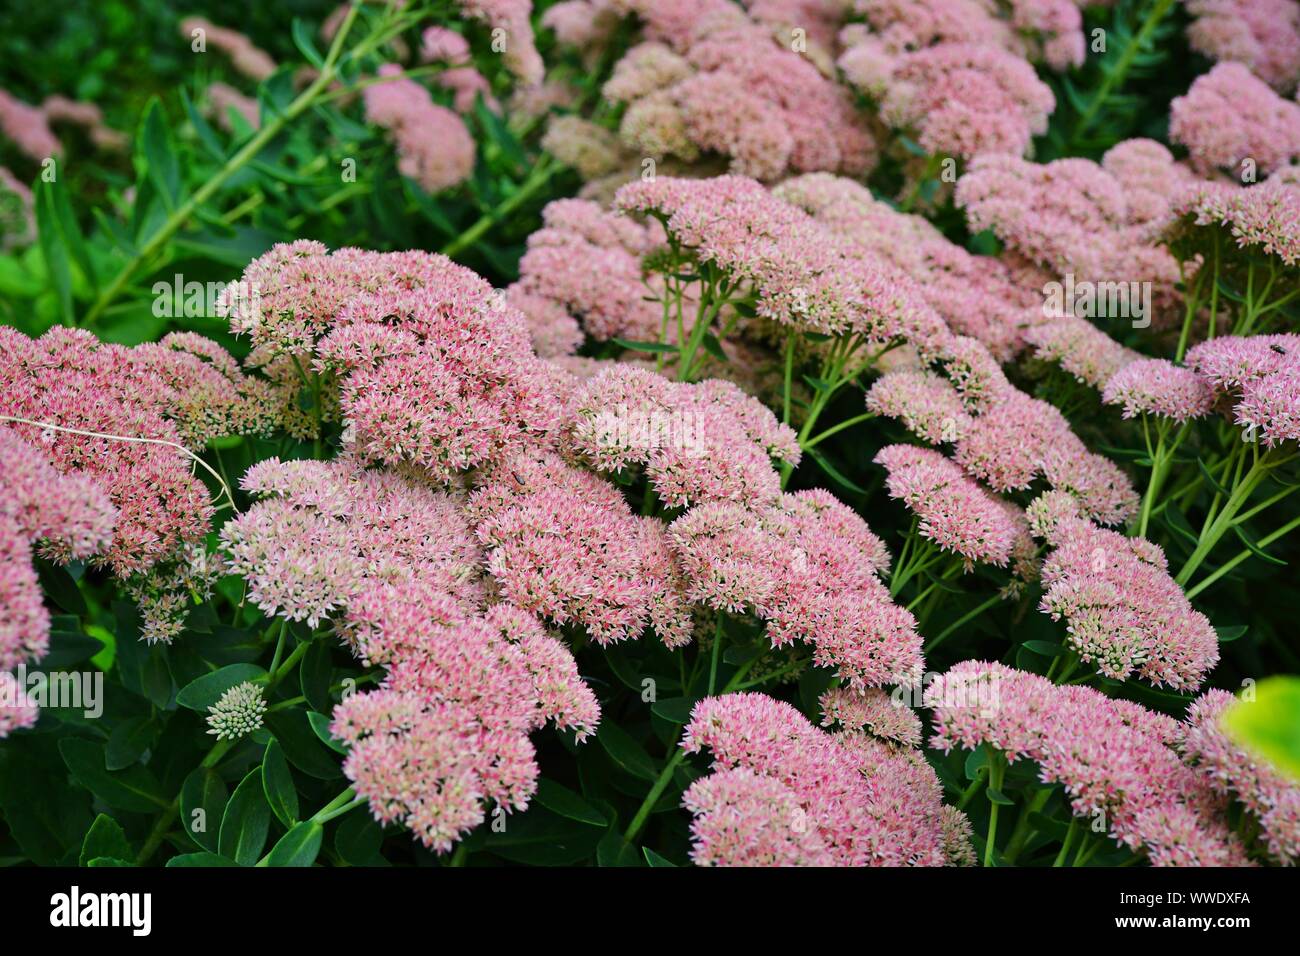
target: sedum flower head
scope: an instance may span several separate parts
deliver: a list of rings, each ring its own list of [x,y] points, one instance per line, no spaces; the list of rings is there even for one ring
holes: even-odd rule
[[[218,740],[237,740],[261,728],[266,710],[266,705],[261,685],[246,681],[226,690],[215,704],[209,707],[208,733],[216,736]]]

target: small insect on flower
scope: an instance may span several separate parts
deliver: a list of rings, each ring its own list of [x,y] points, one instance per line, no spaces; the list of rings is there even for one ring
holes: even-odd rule
[[[209,707],[210,716],[206,719],[210,729],[206,732],[216,735],[218,740],[236,740],[254,732],[262,727],[266,706],[261,686],[245,681],[227,690],[215,704]]]

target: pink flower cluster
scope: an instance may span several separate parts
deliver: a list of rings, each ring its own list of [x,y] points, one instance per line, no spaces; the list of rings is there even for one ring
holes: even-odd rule
[[[102,343],[90,332],[56,328],[34,341],[11,329],[0,329],[0,414],[76,431],[45,430],[39,425],[13,424],[16,433],[44,449],[55,469],[67,475],[80,475],[104,490],[120,512],[112,545],[95,558],[125,578],[175,556],[185,545],[201,541],[212,513],[209,490],[193,474],[183,448],[201,448],[211,437],[268,432],[274,423],[275,397],[266,385],[241,375],[232,358],[217,345],[191,332],[166,336],[158,343],[129,348]]]
[[[1206,775],[1182,762],[1174,746],[1180,732],[1179,722],[1133,703],[1112,699],[1087,686],[1057,686],[1042,677],[998,664],[971,660],[957,664],[926,690],[926,704],[933,708],[935,731],[931,744],[946,752],[957,746],[973,749],[984,743],[1002,752],[1010,762],[1027,759],[1039,764],[1041,781],[1063,785],[1076,816],[1104,822],[1112,838],[1132,849],[1143,849],[1152,863],[1159,866],[1247,866],[1246,851],[1226,824],[1223,801]]]
[[[1210,382],[1216,393],[1233,397],[1235,421],[1268,447],[1274,447],[1284,442],[1300,439],[1300,335],[1285,334],[1244,337],[1225,336],[1195,345],[1187,354],[1187,365]]]
[[[1159,546],[1143,538],[1129,538],[1117,532],[1097,527],[1085,519],[1060,513],[1047,529],[1040,525],[1052,548],[1040,571],[1045,591],[1040,608],[1054,619],[1066,618],[1069,643],[1084,663],[1093,663],[1107,677],[1122,681],[1134,673],[1157,686],[1167,685],[1177,690],[1196,689],[1219,660],[1218,636],[1207,618],[1193,609],[1180,586],[1168,575],[1166,555]]]
[[[62,144],[50,129],[44,111],[21,101],[0,88],[0,134],[14,143],[18,150],[35,162],[42,162],[51,157],[61,155],[63,151]]]
[[[754,692],[705,699],[695,706],[681,746],[690,754],[707,748],[713,756],[713,772],[695,782],[683,795],[683,803],[694,816],[692,859],[699,865],[734,866],[931,866],[971,862],[970,827],[963,814],[943,805],[937,778],[921,756],[897,735],[912,736],[906,717],[885,717],[893,706],[883,691],[872,697],[852,700],[835,691],[824,705],[844,727],[834,734],[820,730],[791,705]]]
[[[568,439],[569,446],[598,472],[621,472],[633,465],[641,465],[660,501],[673,508],[715,501],[751,502],[777,499],[780,493],[779,479],[771,464],[774,458],[796,465],[802,455],[793,429],[780,423],[769,409],[731,383],[715,379],[691,385],[673,382],[652,371],[625,364],[613,364],[583,384],[573,398],[574,416]]]
[[[0,484],[6,491],[0,499],[0,679],[7,677],[7,671],[27,661],[39,660],[47,650],[50,623],[32,562],[34,552],[62,564],[73,559],[86,559],[108,548],[118,513],[102,489],[83,475],[65,475],[56,470],[41,451],[21,439],[9,425],[0,425]],[[0,705],[0,737],[7,731],[3,722],[4,707]]]
[[[228,57],[237,72],[254,81],[263,81],[275,72],[276,64],[269,54],[255,46],[247,36],[231,29],[215,25],[201,17],[189,17],[180,22],[181,35],[194,46],[202,40],[203,45],[194,52],[205,52],[208,43]]]
[[[1257,76],[1283,94],[1292,91],[1300,78],[1300,5],[1293,0],[1186,0],[1186,10],[1194,18],[1187,31],[1188,40],[1193,49],[1215,60],[1242,63]]]
[[[1180,747],[1186,760],[1209,775],[1213,786],[1222,793],[1235,797],[1257,819],[1270,856],[1279,864],[1294,865],[1300,860],[1300,786],[1286,778],[1267,762],[1254,756],[1230,739],[1221,726],[1222,714],[1236,701],[1231,694],[1220,690],[1209,690],[1190,706],[1186,725],[1181,728]]]
[[[822,75],[810,61],[777,41],[770,28],[752,20],[742,8],[725,0],[622,0],[621,6],[640,17],[648,42],[628,51],[603,89],[608,100],[627,104],[620,132],[631,150],[658,158],[670,154],[691,162],[703,151],[728,157],[733,173],[775,181],[788,171],[838,170],[858,176],[873,167],[875,145],[845,91]]]
[[[1274,177],[1256,186],[1240,187],[1223,183],[1204,183],[1186,188],[1174,208],[1184,219],[1178,228],[1199,233],[1221,228],[1230,243],[1224,243],[1219,254],[1229,256],[1235,247],[1247,256],[1258,251],[1276,257],[1286,266],[1293,266],[1300,262],[1300,186]]]
[[[1025,329],[1042,320],[1042,300],[1035,290],[1018,281],[999,258],[973,255],[947,239],[923,217],[897,212],[892,206],[874,198],[866,187],[849,179],[816,173],[787,180],[773,190],[776,196],[805,210],[842,242],[848,243],[856,255],[889,262],[910,276],[926,302],[955,333],[977,338],[1001,361],[1010,360],[1023,346]]]
[[[955,198],[973,230],[991,229],[1015,254],[1058,276],[1074,275],[1075,279],[1097,281],[1149,281],[1171,287],[1179,277],[1175,259],[1153,242],[1172,214],[1173,200],[1191,176],[1175,164],[1167,149],[1151,141],[1137,140],[1119,144],[1105,155],[1101,164],[1078,158],[1059,159],[1043,165],[1008,155],[988,155],[977,158],[957,183]]]
[[[1300,105],[1282,98],[1245,66],[1235,62],[1223,62],[1195,80],[1188,93],[1171,102],[1169,133],[1171,140],[1186,146],[1197,169],[1207,174],[1218,167],[1238,176],[1268,173],[1292,163],[1300,154]]]
[[[890,54],[948,43],[969,43],[995,47],[1035,61],[1042,60],[1054,70],[1062,71],[1081,64],[1085,55],[1081,16],[1077,6],[1068,0],[1006,0],[1000,3],[983,0],[856,0],[855,10],[864,17],[871,36]],[[861,28],[850,25],[845,45],[852,45]]]
[[[1125,419],[1147,414],[1162,417],[1181,424],[1191,419],[1206,416],[1213,406],[1214,396],[1206,380],[1195,372],[1162,359],[1141,359],[1128,364],[1106,382],[1102,395],[1104,403],[1122,406]]]
[[[882,542],[855,513],[822,490],[784,494],[775,504],[750,506],[727,503],[706,504],[692,509],[671,524],[670,536],[683,572],[687,597],[717,611],[754,614],[767,622],[767,634],[776,648],[798,640],[812,645],[816,665],[836,668],[840,677],[856,689],[908,681],[922,669],[921,644],[912,615],[892,602],[877,574],[888,566],[888,555]]]
[[[860,45],[851,48],[839,58],[839,66],[850,82],[878,100],[883,120],[895,128],[916,130],[918,143],[927,153],[968,159],[987,153],[1023,154],[1028,150],[1032,137],[1046,132],[1048,117],[1055,108],[1055,97],[1024,59],[997,46],[966,42],[947,42],[890,57],[871,36]]]
[[[367,120],[391,131],[397,151],[399,172],[418,182],[427,192],[434,193],[454,187],[469,178],[473,170],[476,153],[476,144],[461,118],[453,111],[434,103],[427,89],[412,80],[402,77],[402,68],[394,63],[379,67],[378,77],[387,79],[366,87],[363,92]]]
[[[549,203],[543,211],[543,227],[529,236],[527,250],[519,263],[520,279],[507,292],[527,318],[533,343],[542,356],[574,354],[584,333],[601,342],[615,337],[633,341],[656,341],[662,321],[660,308],[646,300],[647,289],[642,277],[642,256],[656,244],[656,230],[602,210],[596,202],[565,198]]]
[[[405,822],[426,845],[441,851],[483,820],[482,800],[522,810],[536,786],[537,769],[527,734],[549,720],[586,736],[600,719],[597,701],[580,679],[570,652],[530,615],[508,604],[487,605],[482,553],[464,514],[464,500],[388,470],[369,470],[345,456],[332,462],[265,460],[248,471],[242,485],[265,498],[223,527],[222,538],[232,569],[249,581],[249,598],[264,611],[317,626],[328,619],[361,659],[387,669],[382,690],[349,698],[334,711],[334,735],[353,745],[343,767],[380,822]]]
[[[776,197],[756,181],[731,175],[705,180],[662,178],[625,185],[616,195],[615,206],[626,212],[653,215],[664,220],[667,232],[685,249],[726,273],[733,283],[746,283],[754,289],[758,314],[787,325],[833,335],[854,335],[882,345],[901,338],[924,352],[932,352],[948,334],[943,322],[928,305],[914,283],[901,271],[840,241],[801,209]]]
[[[369,461],[414,464],[436,480],[447,483],[467,468],[483,465],[555,433],[559,426],[562,372],[531,352],[524,316],[478,276],[441,255],[419,252],[377,253],[348,248],[330,253],[320,243],[304,241],[277,246],[246,269],[240,287],[254,291],[252,302],[228,302],[233,331],[250,333],[254,345],[250,363],[302,369],[301,357],[314,356],[311,368],[338,384],[339,411],[345,423],[345,444]]]
[[[469,498],[469,512],[478,536],[488,550],[487,567],[506,599],[559,625],[578,624],[600,645],[638,637],[649,626],[671,648],[690,642],[692,622],[676,563],[672,559],[661,520],[634,515],[616,487],[594,474],[568,465],[552,453],[524,452],[492,469]]]
[[[991,495],[965,474],[959,465],[936,450],[901,444],[883,447],[873,459],[887,471],[886,487],[891,497],[903,501],[919,520],[917,531],[943,550],[959,555],[968,571],[976,562],[1005,566],[1011,558],[1013,547],[1028,536],[1028,528],[1016,507]]]
[[[866,401],[871,411],[899,419],[912,433],[934,444],[953,444],[955,461],[965,472],[999,493],[1027,489],[1040,476],[1051,488],[1071,493],[1090,517],[1104,524],[1119,524],[1137,511],[1138,497],[1128,478],[1112,461],[1087,449],[1058,409],[1013,387],[987,349],[974,340],[954,335],[939,357],[946,378],[912,369],[888,373],[872,385]]]

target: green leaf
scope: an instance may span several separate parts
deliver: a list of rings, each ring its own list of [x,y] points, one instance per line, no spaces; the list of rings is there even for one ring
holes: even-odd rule
[[[210,852],[199,852],[197,853],[185,854],[173,857],[166,863],[167,867],[183,868],[188,867],[236,867],[240,865],[229,858]]]
[[[688,722],[691,711],[696,701],[690,697],[676,697],[656,701],[651,708],[652,712],[673,724],[682,725]]]
[[[1230,491],[1223,486],[1214,476],[1211,471],[1199,455],[1195,461],[1202,476],[1210,487],[1217,493],[1225,498],[1230,497]]]
[[[597,738],[608,755],[622,768],[633,775],[649,781],[657,780],[658,772],[654,761],[642,746],[634,739],[610,720],[606,719],[601,722]]]
[[[642,852],[647,864],[652,867],[676,867],[676,865],[650,848],[648,847],[643,847]]]
[[[286,828],[292,826],[298,820],[299,808],[298,796],[289,766],[282,749],[277,741],[273,739],[268,745],[265,752],[262,765],[263,783],[268,804],[277,818]]]
[[[1187,519],[1177,507],[1170,503],[1165,506],[1162,512],[1164,518],[1169,527],[1186,538],[1194,544],[1200,539],[1197,533],[1191,526]]]
[[[177,694],[176,703],[180,706],[205,714],[211,706],[215,704],[226,691],[242,683],[255,680],[266,675],[266,671],[261,667],[251,664],[240,663],[227,666],[199,678],[189,683]]]
[[[848,490],[861,495],[868,495],[867,490],[845,476],[836,468],[830,462],[819,450],[808,448],[804,451],[834,480]]]
[[[132,860],[134,856],[122,827],[111,817],[101,813],[96,818],[87,832],[83,841],[78,865],[84,867],[90,865],[92,860],[102,857],[110,857],[122,860]]]
[[[615,338],[611,341],[616,345],[629,350],[654,353],[675,353],[679,351],[678,345],[654,342],[640,342],[627,340],[619,338]]]
[[[343,818],[335,835],[335,849],[345,862],[356,866],[368,864],[375,859],[383,840],[383,831],[379,824],[367,813],[351,813]]]
[[[330,729],[330,718],[315,711],[309,711],[306,716],[311,728],[322,743],[337,753],[346,754],[346,747],[332,736]]]
[[[593,826],[604,827],[609,821],[577,793],[543,776],[539,781],[536,797],[541,805],[555,814]]]
[[[1251,553],[1257,557],[1275,565],[1286,566],[1288,562],[1270,555],[1254,542],[1240,525],[1234,524],[1232,526],[1233,531]]]
[[[313,709],[323,714],[329,714],[333,708],[330,692],[333,669],[331,652],[327,642],[318,640],[311,644],[299,665],[300,684],[303,694]]]
[[[120,771],[109,771],[105,764],[105,749],[103,745],[85,739],[70,737],[60,741],[58,745],[60,753],[73,777],[84,787],[109,806],[117,809],[149,813],[169,806],[169,802],[163,795],[160,786],[151,773],[142,766],[136,765]]]
[[[706,333],[702,343],[705,350],[716,359],[723,362],[730,361],[718,339],[711,333]]]
[[[302,19],[295,17],[292,22],[291,31],[292,37],[296,47],[311,64],[319,70],[324,66],[324,59],[316,47],[312,35],[312,31]]]
[[[73,323],[72,290],[72,277],[67,247],[59,225],[53,197],[54,184],[42,182],[37,185],[34,197],[34,209],[39,247],[45,260],[46,268],[58,298],[61,313],[68,325]]]
[[[137,158],[143,161],[148,178],[153,184],[169,209],[176,207],[181,195],[181,177],[180,168],[169,126],[158,98],[154,96],[146,106],[140,129],[137,146]]]
[[[250,866],[256,864],[261,855],[268,834],[271,812],[264,793],[261,768],[257,767],[246,776],[236,789],[225,810],[222,820],[218,843],[220,854],[234,860],[241,865]]]
[[[37,564],[38,575],[42,589],[47,597],[61,609],[78,618],[87,614],[88,609],[83,596],[77,583],[64,567],[39,560]]]
[[[1246,634],[1248,630],[1248,625],[1224,625],[1215,627],[1219,643],[1227,643],[1237,640]]]
[[[1261,680],[1256,687],[1254,701],[1240,700],[1225,712],[1222,719],[1228,734],[1244,747],[1262,757],[1291,779],[1300,782],[1300,678],[1292,676],[1273,676]]]
[[[140,758],[152,744],[156,736],[156,728],[149,717],[134,717],[123,721],[115,727],[109,737],[105,751],[105,768],[111,771],[120,770],[138,762]]]
[[[293,826],[273,847],[267,859],[267,865],[271,867],[310,867],[315,861],[322,843],[323,829],[321,824],[311,821],[303,821]]]
[[[226,158],[225,151],[219,137],[204,117],[197,111],[186,89],[180,88],[180,98],[184,109],[191,125],[202,146],[216,161],[224,163]]]
[[[183,782],[180,795],[180,806],[181,822],[187,834],[200,846],[207,850],[216,851],[219,845],[218,834],[229,795],[225,782],[212,768],[200,767],[192,771]]]
[[[1009,798],[999,789],[990,786],[986,788],[986,794],[990,802],[1001,805],[1008,806],[1013,805],[1014,801]]]
[[[341,775],[339,764],[330,751],[323,746],[303,711],[299,709],[291,709],[267,714],[265,719],[267,727],[283,748],[285,756],[291,765],[312,777],[324,780],[331,780]]]
[[[1046,641],[1038,640],[1024,641],[1022,646],[1035,653],[1045,657],[1052,658],[1062,653],[1065,649],[1062,645]]]

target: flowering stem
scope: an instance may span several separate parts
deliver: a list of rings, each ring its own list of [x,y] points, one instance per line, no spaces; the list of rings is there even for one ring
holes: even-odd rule
[[[1000,804],[995,801],[990,797],[990,815],[984,857],[984,867],[991,867],[995,865],[994,861],[996,834]],[[990,751],[989,758],[989,789],[1001,791],[1005,772],[1005,763],[1000,752]]]
[[[1238,511],[1242,508],[1258,485],[1266,478],[1269,471],[1291,458],[1278,458],[1272,450],[1261,456],[1255,449],[1255,458],[1250,469],[1240,481],[1236,482],[1223,508],[1199,537],[1197,546],[1176,578],[1178,584],[1185,587],[1193,574],[1225,533],[1241,522],[1235,518]]]
[[[961,617],[950,625],[923,648],[923,653],[928,654],[944,640],[964,624],[978,616],[1001,601],[1001,595],[996,594],[971,611]]]
[[[1040,811],[1050,797],[1052,790],[1044,787],[1035,794],[1018,815],[1017,822],[1003,855],[1004,862],[1012,865],[1028,841],[1038,831],[1030,824],[1031,816]]]
[[[1063,866],[1064,862],[1067,857],[1075,836],[1078,831],[1078,819],[1072,816],[1066,835],[1063,841],[1059,852],[1053,863],[1053,868]]]
[[[1197,595],[1251,556],[1254,552],[1247,550],[1243,550],[1195,586],[1187,590],[1186,595],[1189,600]],[[1261,538],[1257,543],[1257,547],[1264,548],[1300,525],[1300,515],[1275,531]]]
[[[624,834],[624,841],[631,844],[649,817],[654,807],[667,787],[676,768],[685,758],[686,752],[678,742],[673,753],[641,804]],[[724,695],[731,692],[739,686],[744,676],[758,658],[752,658],[736,671],[720,692]]]
[[[498,205],[486,213],[459,236],[442,248],[441,253],[452,258],[477,243],[488,230],[534,194],[554,176],[561,168],[549,154],[542,157],[529,175],[516,191],[506,198]]]
[[[783,413],[782,420],[784,424],[789,424],[791,416],[793,368],[794,361],[795,333],[793,329],[787,332],[785,348],[783,402]]]
[[[318,76],[284,111],[275,113],[233,156],[167,218],[163,223],[139,248],[97,297],[84,317],[83,325],[91,326],[122,291],[140,267],[159,251],[205,202],[209,199],[236,173],[256,157],[283,129],[315,103],[325,89],[333,83],[337,75],[337,66],[344,40],[350,31],[359,10],[359,4],[352,4],[336,35]]]
[[[822,441],[841,431],[858,424],[878,417],[875,412],[867,412],[841,422],[827,429],[802,445],[805,450],[814,447]]]
[[[1166,478],[1176,452],[1187,434],[1190,422],[1185,422],[1174,435],[1172,442],[1166,445],[1169,428],[1168,420],[1162,417],[1156,420],[1156,445],[1152,446],[1150,441],[1148,415],[1143,414],[1143,429],[1149,455],[1152,462],[1152,472],[1142,503],[1136,535],[1145,537],[1150,519],[1161,488]]]
[[[1103,72],[1103,76],[1095,94],[1075,125],[1066,152],[1072,152],[1082,136],[1096,119],[1102,107],[1116,86],[1123,83],[1139,52],[1148,46],[1151,34],[1170,11],[1174,0],[1156,0],[1155,4],[1124,50],[1113,70]]]

